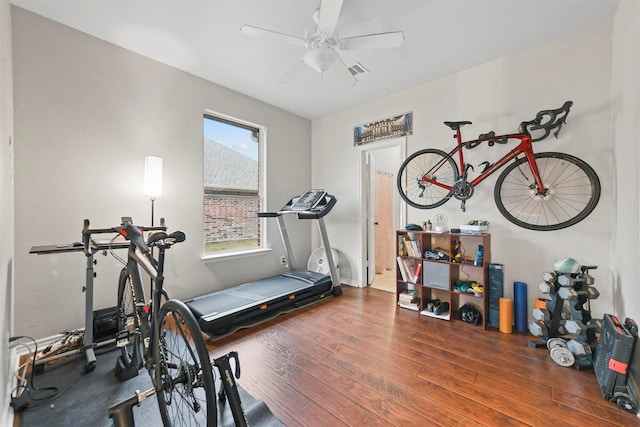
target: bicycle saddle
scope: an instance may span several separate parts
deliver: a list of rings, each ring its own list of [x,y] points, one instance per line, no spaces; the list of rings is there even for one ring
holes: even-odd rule
[[[157,232],[152,234],[148,237],[147,244],[149,246],[155,246],[159,240],[163,240],[165,245],[171,246],[173,244],[185,241],[186,237],[185,233],[181,231],[175,231],[168,235],[166,232]]]
[[[470,121],[455,121],[451,122],[449,121],[445,121],[444,124],[449,127],[453,130],[455,131],[459,130],[459,128],[467,124],[472,124],[472,122]]]

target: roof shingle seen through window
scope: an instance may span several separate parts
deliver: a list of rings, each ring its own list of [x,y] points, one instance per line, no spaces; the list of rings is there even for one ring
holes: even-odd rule
[[[243,190],[251,190],[258,191],[258,162],[218,143],[205,137],[204,142],[204,188],[225,188]]]

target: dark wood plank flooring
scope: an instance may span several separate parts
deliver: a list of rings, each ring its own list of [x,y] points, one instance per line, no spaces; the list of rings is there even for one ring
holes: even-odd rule
[[[207,340],[211,356],[218,356],[232,350],[238,351],[242,369],[239,384],[256,398],[264,400],[276,416],[288,426],[372,426],[408,425],[433,426],[475,425],[496,426],[520,425],[543,426],[640,426],[640,420],[603,399],[593,371],[559,367],[551,360],[546,349],[532,349],[527,347],[528,334],[503,334],[494,330],[485,331],[469,325],[426,318],[415,312],[396,308],[394,295],[380,290],[346,287],[342,296],[328,299],[218,340]]]

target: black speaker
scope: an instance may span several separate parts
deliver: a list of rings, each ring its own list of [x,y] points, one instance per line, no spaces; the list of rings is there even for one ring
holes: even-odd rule
[[[93,331],[94,341],[98,342],[101,341],[113,338],[117,335],[118,331],[117,316],[117,311],[116,307],[104,308],[106,309],[97,310],[93,312]]]

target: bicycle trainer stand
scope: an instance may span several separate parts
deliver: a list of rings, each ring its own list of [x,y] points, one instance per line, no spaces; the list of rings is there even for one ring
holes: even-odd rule
[[[240,379],[240,365],[237,351],[233,351],[216,359],[212,360],[212,366],[217,367],[220,373],[221,381],[221,386],[218,396],[220,406],[224,406],[225,396],[228,398],[230,407],[236,427],[248,427],[235,379]],[[135,427],[135,422],[133,412],[134,406],[140,406],[141,402],[156,393],[155,387],[153,387],[143,392],[136,390],[134,395],[109,407],[109,418],[112,418],[115,427]],[[230,359],[235,359],[235,375],[231,368]]]

